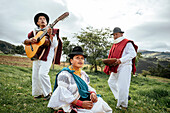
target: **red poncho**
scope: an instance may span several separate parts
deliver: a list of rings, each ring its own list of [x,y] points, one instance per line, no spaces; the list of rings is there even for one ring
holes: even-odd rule
[[[111,49],[110,50],[108,58],[117,58],[118,59],[122,57],[122,54],[125,47],[128,42],[131,42],[134,47],[136,52],[137,52],[138,47],[135,45],[133,41],[127,39],[123,39],[121,42],[114,44],[113,45]],[[112,67],[106,66],[105,67],[104,71],[107,75],[111,74],[108,72],[112,72],[117,73],[117,70],[119,65],[115,65],[117,66],[110,66]],[[132,71],[134,75],[136,71],[135,62],[136,57],[132,59]]]

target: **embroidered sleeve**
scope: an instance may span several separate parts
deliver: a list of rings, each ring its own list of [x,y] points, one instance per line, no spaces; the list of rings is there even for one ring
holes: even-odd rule
[[[62,71],[64,72],[61,72],[58,76],[58,86],[62,86],[67,88],[69,85],[70,84],[69,77],[66,72]]]
[[[72,95],[74,95],[78,93],[78,89],[75,81],[73,77],[69,72],[65,71],[64,71],[60,73],[58,77],[58,87],[63,87],[67,89],[67,90],[71,92]]]

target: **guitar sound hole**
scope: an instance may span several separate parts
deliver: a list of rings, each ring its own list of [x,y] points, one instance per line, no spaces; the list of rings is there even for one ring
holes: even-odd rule
[[[37,38],[37,44],[40,40],[40,37]]]

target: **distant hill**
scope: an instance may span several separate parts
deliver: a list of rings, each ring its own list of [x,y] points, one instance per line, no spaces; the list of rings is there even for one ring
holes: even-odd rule
[[[170,52],[161,52],[153,51],[139,50],[138,52],[142,53],[142,56],[146,58],[159,58],[170,59]]]
[[[15,45],[9,43],[4,41],[0,40],[0,50],[4,53],[6,54],[11,53],[15,53]]]
[[[6,54],[15,54],[15,53],[19,54],[23,54],[25,51],[24,52],[24,47],[22,45],[16,46],[12,44],[5,41],[0,40],[0,51]]]
[[[152,51],[148,51],[142,50],[144,51],[138,51],[143,54],[142,55],[143,58],[140,58],[138,64],[137,69],[137,73],[141,73],[143,69],[144,70],[149,70],[150,67],[155,68],[159,65],[158,64],[162,66],[163,67],[168,67],[166,66],[170,65],[170,52],[160,52]]]

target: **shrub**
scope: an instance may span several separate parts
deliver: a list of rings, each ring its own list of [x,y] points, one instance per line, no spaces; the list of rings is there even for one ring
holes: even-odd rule
[[[142,70],[142,74],[145,78],[147,75],[151,75],[152,74],[148,71],[144,70]]]
[[[170,96],[170,92],[165,89],[159,88],[153,88],[149,89],[141,90],[137,93],[139,93],[139,95],[146,96],[150,98],[158,100],[159,99],[163,97]]]

